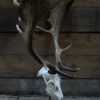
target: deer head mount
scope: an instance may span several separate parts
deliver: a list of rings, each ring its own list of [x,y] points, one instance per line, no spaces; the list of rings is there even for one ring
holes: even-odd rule
[[[25,39],[28,51],[33,58],[39,63],[43,66],[38,73],[38,75],[43,77],[45,81],[47,87],[46,90],[48,94],[49,95],[53,97],[53,96],[59,99],[56,100],[62,100],[60,99],[64,97],[63,96],[62,91],[60,85],[60,75],[66,76],[67,77],[72,78],[74,77],[68,74],[63,72],[62,70],[66,70],[71,72],[75,72],[79,70],[79,68],[73,69],[75,68],[67,67],[62,64],[61,57],[62,52],[63,52],[69,49],[72,45],[73,44],[68,45],[66,48],[62,49],[59,44],[58,42],[58,38],[60,33],[60,27],[63,16],[65,12],[66,7],[69,8],[70,8],[73,2],[73,0],[13,0],[14,4],[18,7],[19,11],[19,16],[18,21],[19,19],[19,25],[16,25],[17,29],[21,34],[23,37]],[[53,39],[55,48],[55,52],[56,64],[54,65],[47,61],[43,59],[36,53],[32,44],[32,38],[34,34],[34,29],[37,28],[43,31],[44,32],[51,34]],[[42,16],[43,15],[47,13],[48,15],[45,20],[50,26],[50,28],[48,29],[42,28],[44,27],[37,26],[37,23]],[[57,80],[59,81],[54,81]]]

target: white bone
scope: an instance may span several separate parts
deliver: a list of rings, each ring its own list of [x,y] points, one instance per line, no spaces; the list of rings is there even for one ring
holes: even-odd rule
[[[19,28],[19,25],[16,25],[16,29],[17,29],[19,33],[23,34],[22,30]]]
[[[14,6],[15,4],[18,8],[20,5],[20,4],[17,0],[13,0]]]
[[[21,18],[19,16],[18,18],[19,22],[21,22]]]
[[[57,74],[52,74],[48,73],[49,69],[45,67],[43,67],[39,70],[38,75],[38,76],[42,76],[45,82],[46,86],[46,91],[48,95],[52,98],[54,98],[51,100],[62,100],[63,98],[63,94],[61,88],[61,84],[60,86],[61,79],[59,75]]]

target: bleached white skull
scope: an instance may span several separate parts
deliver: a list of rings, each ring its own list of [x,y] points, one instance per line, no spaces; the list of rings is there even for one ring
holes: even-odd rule
[[[61,79],[59,75],[57,74],[52,74],[48,73],[49,69],[46,67],[42,67],[38,73],[38,76],[42,76],[43,77],[46,84],[46,91],[48,95],[53,99],[51,100],[62,100],[63,98],[63,94],[61,88],[61,84],[60,86]]]

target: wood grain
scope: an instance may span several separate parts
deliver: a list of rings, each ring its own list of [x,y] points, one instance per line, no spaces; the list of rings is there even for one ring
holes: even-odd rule
[[[63,19],[61,27],[61,31],[64,32],[73,33],[71,32],[75,33],[80,32],[86,33],[84,32],[89,33],[100,33],[100,7],[90,7],[86,8],[82,7],[73,7],[68,13],[66,10],[66,14]],[[10,8],[0,7],[0,30],[1,34],[3,32],[7,33],[7,32],[11,33],[13,32],[17,32],[16,27],[15,28],[17,21],[18,23],[17,19],[18,15],[17,9],[14,8]],[[46,26],[43,24],[44,20],[45,19],[41,19],[39,23],[38,24],[38,25],[42,26]],[[37,30],[35,31],[39,31],[41,30]]]
[[[2,79],[4,78],[0,79],[0,94],[13,95],[30,95],[43,96],[47,96],[45,90],[45,85],[43,80],[39,79],[38,80],[34,79],[13,79],[15,78],[10,79],[12,78],[8,79],[10,78],[6,79],[8,78]],[[62,82],[62,89],[65,97],[68,96],[66,97],[71,96],[85,96],[96,97],[100,96],[100,80],[80,80],[82,79],[78,80],[70,80],[66,79],[68,80],[63,79]]]
[[[69,45],[69,44],[73,43],[73,46],[68,50],[67,51],[65,54],[68,55],[91,55],[89,56],[94,55],[100,55],[100,46],[99,48],[100,44],[100,34],[95,34],[97,33],[92,34],[82,33],[84,34],[76,33],[78,34],[70,33],[71,34],[67,33],[61,33],[59,39],[60,46],[63,48]],[[24,40],[21,35],[17,33],[18,34],[11,34],[13,33],[9,34],[4,33],[0,34],[0,52],[1,56],[3,54],[23,54],[27,53],[26,45],[25,44]],[[37,33],[32,36],[34,36],[33,39],[33,44],[37,51],[42,55],[50,54],[52,56],[54,52],[54,48],[53,41],[51,35],[42,33]],[[47,47],[48,45],[48,49]]]
[[[64,64],[68,66],[79,67],[82,69],[77,73],[76,74],[77,78],[100,78],[100,56],[100,34],[84,34],[86,33],[80,34],[81,33],[73,34],[75,33],[69,34],[61,33],[61,35],[59,39],[60,41],[60,45],[63,47],[71,43],[73,43],[73,45],[70,49],[63,53],[61,57]],[[36,77],[37,73],[41,66],[29,55],[26,48],[25,43],[21,35],[17,34],[10,34],[2,33],[4,34],[0,34],[0,77],[13,77],[11,76],[18,77]],[[54,65],[55,61],[54,52],[54,47],[53,42],[50,35],[42,33],[36,33],[35,35],[34,33],[33,44],[37,52],[45,59],[53,63]]]
[[[63,61],[64,65],[76,67],[80,67],[81,70],[75,74],[77,78],[78,79],[69,79],[63,78],[62,81],[62,87],[64,94],[64,96],[95,96],[96,97],[100,96],[100,42],[100,0],[75,0],[75,1],[72,7],[68,13],[66,10],[66,13],[63,19],[61,27],[61,34],[59,38],[60,42],[59,42],[61,47],[65,47],[71,43],[73,43],[73,45],[68,51],[64,52],[62,56],[61,57]],[[12,0],[0,0],[0,94],[13,95],[32,95],[47,96],[44,87],[45,87],[44,82],[44,81],[37,77],[37,73],[41,66],[28,54],[25,43],[22,37],[18,34],[16,29],[15,26],[17,22],[18,13],[16,7],[14,7]],[[41,31],[36,29],[35,32],[33,39],[33,44],[35,48],[44,59],[48,60],[53,63],[55,63],[54,58],[55,60],[54,53],[54,47],[52,39],[50,35],[42,33]],[[41,19],[39,23],[37,24],[45,26],[43,23],[44,19]],[[39,98],[33,98],[37,100],[41,99]],[[25,100],[25,97],[20,99]]]
[[[20,100],[49,100],[49,97],[45,96],[35,96],[31,95],[27,96],[12,96],[2,95],[1,94],[0,99],[6,100],[5,99],[15,100],[19,99]],[[64,100],[91,100],[91,99],[95,100],[99,100],[100,98],[100,97],[80,97],[82,96],[74,97],[70,97],[66,96],[65,98],[64,96]]]
[[[82,1],[78,0],[75,0],[73,6],[78,7],[99,7],[100,5],[100,1],[98,0],[94,0],[96,1],[92,0],[83,0],[85,1],[81,0]],[[13,4],[13,0],[0,0],[0,6],[10,7],[14,7]]]

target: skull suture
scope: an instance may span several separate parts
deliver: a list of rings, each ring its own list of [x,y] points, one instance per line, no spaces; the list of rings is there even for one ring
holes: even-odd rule
[[[43,67],[43,69],[42,67],[38,73],[38,76],[42,76],[44,78],[46,86],[46,91],[49,96],[53,98],[55,99],[53,100],[62,100],[63,98],[63,94],[61,88],[61,84],[60,86],[61,79],[59,75],[57,74],[52,74],[48,73],[49,69],[47,67]]]

